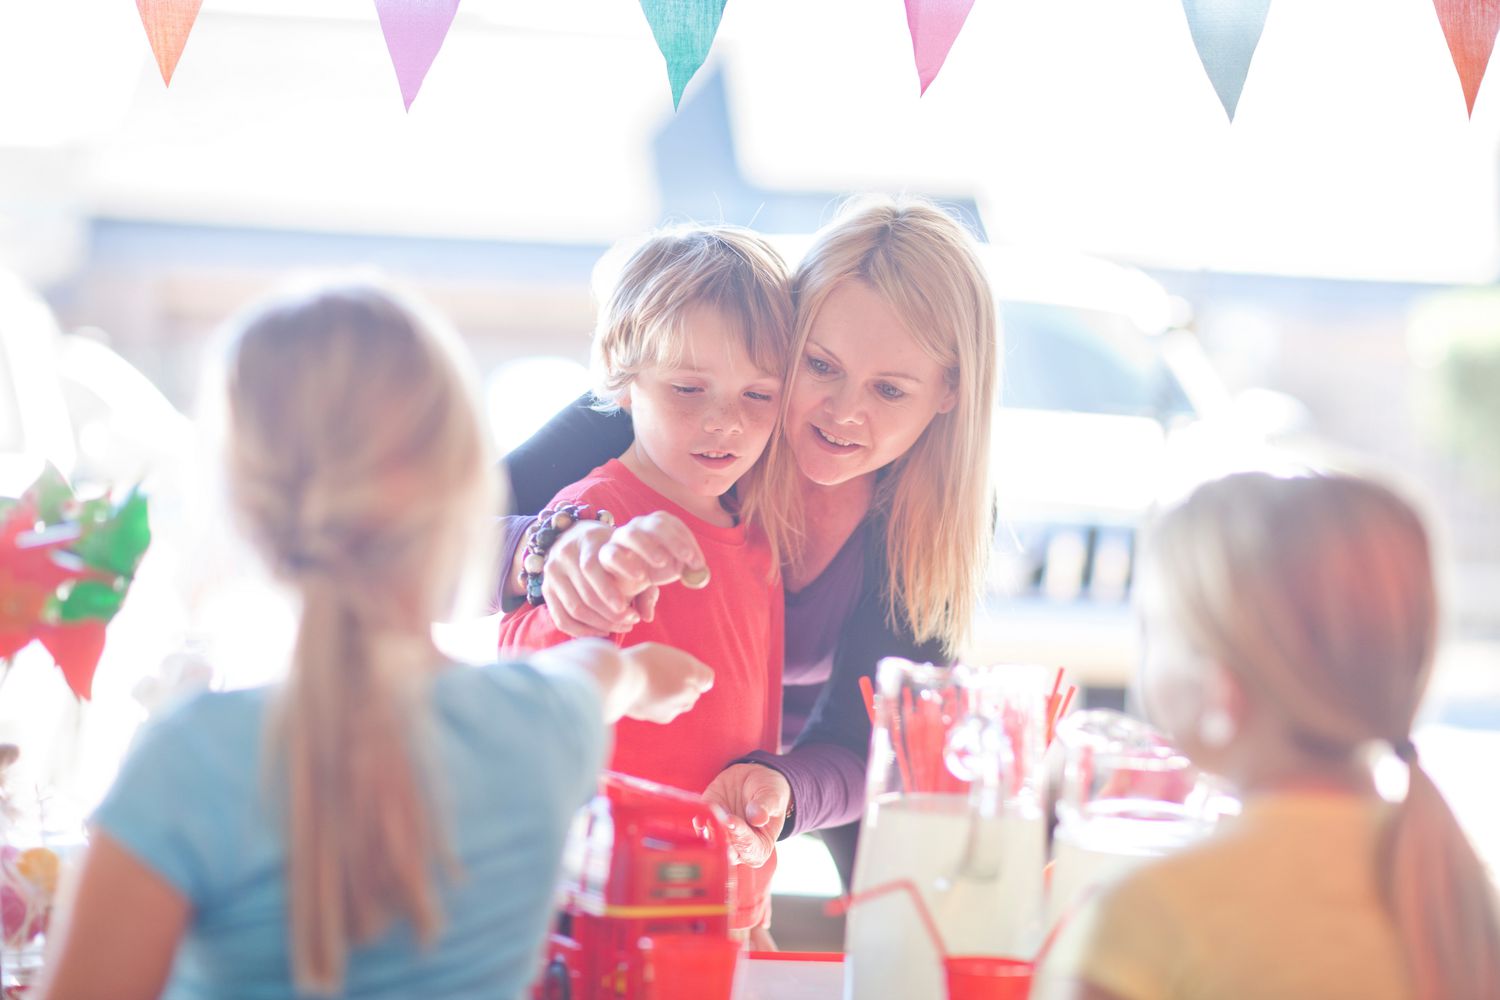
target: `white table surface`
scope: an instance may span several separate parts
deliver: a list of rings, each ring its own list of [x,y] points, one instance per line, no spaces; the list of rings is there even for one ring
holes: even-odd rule
[[[745,955],[737,965],[734,1000],[841,1000],[843,967],[841,962],[814,961],[794,961],[754,958]]]

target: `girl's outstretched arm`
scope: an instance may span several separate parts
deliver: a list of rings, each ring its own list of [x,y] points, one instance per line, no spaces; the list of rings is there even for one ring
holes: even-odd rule
[[[102,830],[94,829],[73,895],[59,907],[49,938],[49,960],[39,1000],[145,1000],[158,997],[166,983],[179,942],[191,916],[190,904],[179,892]]]
[[[643,643],[623,650],[603,640],[581,639],[534,653],[530,662],[542,669],[575,669],[590,674],[599,686],[605,721],[611,724],[624,717],[659,723],[669,722],[692,707],[700,696],[713,686],[713,671],[693,656],[675,648],[658,643]]]

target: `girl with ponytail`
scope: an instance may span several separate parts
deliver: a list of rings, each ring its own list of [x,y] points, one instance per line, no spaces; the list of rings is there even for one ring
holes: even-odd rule
[[[248,538],[301,602],[288,678],[277,687],[200,695],[144,729],[94,822],[94,834],[43,996],[50,998],[393,996],[515,998],[534,975],[565,832],[575,810],[591,793],[611,723],[623,715],[664,723],[688,708],[712,681],[708,667],[669,647],[573,643],[519,662],[473,667],[447,662],[431,643],[430,622],[448,613],[495,509],[496,483],[460,349],[441,326],[380,287],[356,282],[279,296],[253,310],[236,325],[227,364],[226,462],[229,499]]]
[[[1147,709],[1196,762],[1236,783],[1245,799],[1244,815],[1206,843],[1137,871],[1107,891],[1067,928],[1043,971],[1035,996],[1130,1000],[1359,997],[1363,1000],[1490,1000],[1500,996],[1500,929],[1494,884],[1422,765],[1410,732],[1431,668],[1439,623],[1428,537],[1416,512],[1390,489],[1342,474],[1281,477],[1239,474],[1204,486],[1158,521],[1148,540],[1140,592],[1146,653],[1142,680]],[[1392,752],[1406,764],[1407,786],[1402,800],[1389,804],[1374,791],[1370,762]]]

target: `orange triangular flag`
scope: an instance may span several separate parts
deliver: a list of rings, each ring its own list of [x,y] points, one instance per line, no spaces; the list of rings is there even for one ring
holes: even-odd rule
[[[1500,0],[1435,0],[1435,7],[1458,72],[1470,116],[1500,29]]]
[[[201,6],[203,0],[137,0],[137,5],[164,82],[169,85]]]

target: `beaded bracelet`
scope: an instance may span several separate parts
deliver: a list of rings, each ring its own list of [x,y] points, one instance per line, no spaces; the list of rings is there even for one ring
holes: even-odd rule
[[[615,522],[613,515],[605,509],[591,509],[587,504],[563,503],[556,507],[542,510],[537,519],[528,530],[522,565],[521,578],[527,602],[533,606],[546,603],[542,592],[543,570],[546,553],[560,535],[579,520],[594,520],[612,527]]]

